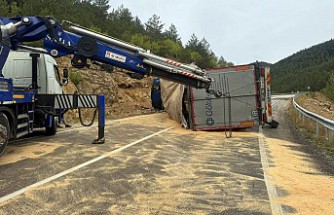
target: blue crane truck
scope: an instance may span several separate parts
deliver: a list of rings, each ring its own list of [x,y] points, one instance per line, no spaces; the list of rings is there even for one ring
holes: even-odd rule
[[[210,87],[213,80],[207,76],[203,70],[188,64],[184,64],[152,54],[150,51],[93,31],[65,20],[61,25],[53,17],[18,17],[12,18],[0,17],[0,69],[1,73],[0,82],[0,155],[2,155],[9,141],[31,133],[37,128],[45,128],[47,135],[56,135],[56,117],[62,116],[67,111],[71,109],[94,108],[98,110],[98,138],[92,143],[104,143],[105,111],[105,100],[104,95],[93,95],[65,94],[61,93],[61,85],[65,84],[59,79],[59,71],[51,57],[72,56],[72,66],[79,68],[89,66],[88,60],[96,61],[118,67],[129,71],[131,76],[138,78],[151,75],[196,88],[202,88],[218,97],[222,94]],[[26,46],[24,42],[30,42],[43,40],[44,45],[43,49]],[[23,53],[17,53],[22,57],[11,57],[10,50],[19,50]],[[27,68],[23,72],[19,72],[10,65],[19,66]],[[64,83],[67,80],[68,72],[64,71]],[[24,58],[25,62],[19,61]],[[68,27],[68,31],[63,29]]]

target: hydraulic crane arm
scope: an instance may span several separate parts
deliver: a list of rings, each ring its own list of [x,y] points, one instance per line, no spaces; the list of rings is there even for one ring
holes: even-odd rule
[[[40,40],[44,38],[48,35],[56,39],[59,32],[63,32],[62,26],[57,23],[56,20],[50,17],[27,17],[19,18],[21,17],[13,18],[0,18],[1,22],[1,32],[2,38],[10,40],[11,46],[15,49],[19,43],[26,42],[31,42]]]
[[[152,54],[148,51],[134,45],[97,33],[68,21],[62,22],[69,26],[69,31],[63,30],[63,26],[58,24],[55,19],[48,17],[25,17],[21,18],[0,18],[1,24],[1,38],[2,47],[6,48],[4,41],[9,40],[12,49],[16,49],[21,42],[30,42],[44,39],[44,46],[49,53],[55,57],[59,57],[74,54],[72,62],[74,66],[81,67],[86,65],[87,59],[93,60],[112,65],[142,75],[152,75],[197,88],[205,88],[208,92],[213,93],[217,96],[221,96],[219,92],[215,92],[211,86],[212,80],[206,76],[205,72],[197,67],[181,63]],[[2,59],[6,58],[6,52],[0,54]],[[0,60],[0,69],[2,69],[3,64]]]
[[[24,17],[8,18],[0,17],[0,65],[0,71],[1,71],[6,61],[10,49],[16,50],[22,42],[31,42],[38,41],[47,37],[52,38],[55,43],[61,44],[58,35],[66,35],[63,30],[62,26],[58,24],[56,20],[50,17]],[[67,47],[69,49],[76,47]]]
[[[75,56],[73,62],[75,66],[80,66],[79,62],[86,64],[86,58],[105,63],[143,75],[151,75],[167,79],[176,82],[198,88],[209,88],[211,81],[201,69],[193,66],[184,64],[168,59],[152,54],[148,51],[136,46],[98,33],[68,21],[62,22],[66,24],[71,32],[65,31],[66,34],[60,36],[60,39],[65,45],[76,46],[77,50],[70,50],[63,47],[49,38],[46,38],[44,42],[44,47],[55,57],[64,56],[70,54],[74,54]]]

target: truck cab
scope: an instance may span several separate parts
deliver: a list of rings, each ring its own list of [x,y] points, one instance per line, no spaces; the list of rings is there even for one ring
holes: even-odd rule
[[[47,135],[55,135],[57,131],[57,119],[71,109],[92,108],[99,110],[99,129],[98,138],[93,143],[104,144],[104,125],[102,126],[105,111],[104,96],[92,94],[83,95],[75,94],[63,94],[62,87],[67,84],[68,74],[67,68],[63,72],[63,78],[61,78],[56,62],[53,57],[35,48],[33,51],[29,50],[25,51],[10,51],[7,59],[2,71],[0,81],[0,157],[4,151],[9,140],[13,140],[32,133],[38,129],[45,129]]]
[[[14,90],[19,91],[30,91],[32,88],[32,62],[31,52],[25,51],[10,51],[8,58],[5,64],[3,69],[2,74],[5,78],[9,78],[13,80]],[[39,57],[37,59],[37,94],[62,94],[62,82],[57,64],[54,58],[47,54],[39,54]]]

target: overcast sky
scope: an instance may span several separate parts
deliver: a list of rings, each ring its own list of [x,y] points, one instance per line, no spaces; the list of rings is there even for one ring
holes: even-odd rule
[[[223,56],[226,60],[231,61],[235,64],[245,64],[253,62],[256,60],[274,63],[300,50],[328,40],[334,37],[334,0],[110,0],[110,7],[116,8],[123,4],[127,8],[129,8],[133,15],[139,17],[144,23],[154,14],[159,15],[168,28],[171,23],[175,24],[183,42],[186,43],[193,32],[200,38],[206,37],[211,46],[211,48],[217,56]]]

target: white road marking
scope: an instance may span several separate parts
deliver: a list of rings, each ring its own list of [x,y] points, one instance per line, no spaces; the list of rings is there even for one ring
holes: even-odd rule
[[[174,127],[170,127],[160,131],[147,136],[143,138],[126,145],[115,150],[105,153],[105,154],[78,165],[64,171],[45,179],[33,184],[14,192],[10,194],[4,196],[0,198],[0,203],[2,203],[9,200],[14,198],[32,189],[38,187],[55,180],[59,178],[69,174],[73,172],[89,165],[95,163],[108,157],[112,155],[122,151],[128,148],[146,140],[165,132],[173,128]]]
[[[277,106],[280,102],[280,100],[273,100],[272,104],[272,108],[273,107]]]
[[[281,205],[276,201],[278,197],[276,188],[272,183],[273,181],[267,171],[267,168],[269,168],[269,164],[267,155],[265,147],[263,131],[261,125],[259,128],[259,139],[258,137],[260,151],[262,167],[263,168],[265,183],[266,185],[269,198],[272,212],[272,214],[277,215],[283,214],[283,210]]]

